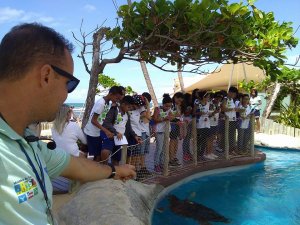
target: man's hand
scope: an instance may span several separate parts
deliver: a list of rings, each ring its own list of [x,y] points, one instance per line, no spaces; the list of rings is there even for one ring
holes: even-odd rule
[[[136,176],[135,167],[133,165],[125,164],[126,165],[115,166],[116,171],[116,175],[115,175],[114,179],[125,181],[130,179],[134,179]]]

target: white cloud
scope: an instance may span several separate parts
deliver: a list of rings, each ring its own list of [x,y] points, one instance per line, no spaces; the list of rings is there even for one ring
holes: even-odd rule
[[[97,10],[96,9],[96,7],[95,6],[90,4],[86,4],[84,7],[84,11],[85,10],[89,12]]]
[[[52,17],[46,16],[41,16],[39,19],[40,22],[45,23],[51,23],[55,21],[56,20]]]
[[[18,20],[25,15],[25,12],[23,10],[19,10],[8,7],[3,7],[5,8],[0,8],[0,24],[3,23],[14,21]]]
[[[47,16],[39,13],[21,10],[8,7],[3,7],[5,8],[0,8],[0,24],[3,23],[13,22],[17,21],[24,22],[37,22],[49,25],[50,26],[56,26],[60,24],[60,22],[56,19],[50,16]]]

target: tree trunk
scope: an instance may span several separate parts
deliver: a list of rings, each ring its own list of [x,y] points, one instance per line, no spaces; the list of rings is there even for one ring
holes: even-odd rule
[[[183,93],[185,93],[184,88],[184,83],[182,75],[181,66],[178,65],[178,77],[180,85],[181,91]]]
[[[96,91],[98,84],[98,77],[101,72],[102,74],[106,64],[100,64],[100,42],[103,38],[107,28],[100,28],[98,31],[93,34],[93,49],[92,64],[90,77],[89,86],[88,92],[85,104],[85,109],[82,121],[82,128],[84,128],[89,119],[90,113],[94,104],[95,100]]]
[[[148,71],[146,67],[146,63],[145,62],[141,60],[140,63],[144,77],[150,94],[154,105],[154,107],[158,107],[158,102],[154,91],[150,77],[148,73]]]
[[[266,108],[265,109],[263,113],[263,117],[268,118],[269,118],[272,111],[272,109],[274,105],[280,91],[281,85],[280,83],[276,82],[274,90],[272,91],[272,95],[267,100]]]

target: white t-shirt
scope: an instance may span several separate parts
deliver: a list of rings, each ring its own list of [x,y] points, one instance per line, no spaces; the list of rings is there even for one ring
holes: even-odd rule
[[[126,128],[126,124],[128,120],[128,116],[126,112],[123,116],[121,113],[118,108],[118,112],[116,120],[113,126],[116,130],[117,132],[122,134],[123,135],[124,135]]]
[[[250,97],[250,100],[251,108],[256,110],[260,110],[261,108],[261,100],[260,96],[255,96],[257,97],[252,98],[254,97]]]
[[[66,124],[63,130],[62,134],[60,134],[53,128],[51,129],[52,133],[52,137],[58,147],[64,150],[70,154],[74,156],[79,156],[80,151],[77,144],[77,140],[80,140],[83,144],[87,144],[86,138],[83,132],[80,128],[78,124],[75,122],[70,121],[70,122]]]
[[[164,121],[162,122],[160,122],[156,124],[156,132],[165,132],[166,122]],[[172,110],[170,109],[164,112],[162,108],[159,108],[159,117],[162,119],[166,118],[169,114],[169,112]]]
[[[137,136],[141,136],[142,132],[141,128],[140,117],[142,111],[145,111],[141,108],[134,110],[129,112],[130,118],[130,120],[131,126],[133,130],[136,134]]]
[[[241,117],[240,120],[241,118],[241,123],[240,128],[243,129],[247,129],[249,125],[250,118],[243,119],[242,117],[246,117],[251,113],[251,109],[250,105],[246,105],[248,106],[246,108],[241,105],[240,106],[239,108],[245,109],[245,111],[244,112],[240,112]]]
[[[218,126],[219,117],[219,113],[215,113],[214,115],[210,117],[210,126]],[[213,104],[212,103],[213,107],[212,110],[209,111],[212,113],[216,110],[216,106]],[[220,107],[220,104],[218,104],[218,107]]]
[[[225,113],[227,116],[230,122],[231,121],[236,121],[236,111],[227,111],[229,112],[225,112]],[[227,98],[226,101],[226,108],[230,109],[234,109],[236,106],[233,100],[234,99],[231,99]]]
[[[198,106],[199,107],[199,111],[203,113],[205,113],[205,114],[200,116],[197,120],[197,129],[206,128],[210,128],[209,110],[209,105],[211,104],[207,103],[206,105],[202,105],[200,102]]]
[[[145,124],[144,120],[140,119],[140,124],[141,132],[143,133],[145,132],[149,137],[150,135],[150,131],[149,122],[146,122]],[[146,111],[146,109],[143,105],[141,108],[141,113]]]
[[[103,97],[102,97],[95,103],[93,107],[88,121],[84,129],[84,133],[88,135],[93,137],[97,137],[100,136],[100,129],[93,124],[92,123],[92,116],[93,118],[94,113],[99,114],[98,121],[101,125],[102,124],[105,118],[108,111],[109,111],[110,105],[106,103]]]

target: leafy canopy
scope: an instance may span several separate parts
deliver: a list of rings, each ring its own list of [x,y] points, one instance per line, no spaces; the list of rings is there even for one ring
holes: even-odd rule
[[[103,89],[104,90],[100,90],[99,87],[97,88],[96,93],[97,94],[101,93],[108,90],[109,89],[113,86],[120,86],[120,83],[116,82],[115,79],[103,74],[99,74],[98,79],[98,83]],[[126,88],[125,86],[126,92],[127,94],[131,94],[134,93],[134,92],[131,86],[127,86]]]
[[[139,56],[145,61],[163,70],[169,71],[165,67],[169,62],[173,65],[178,64],[184,69],[184,65],[191,64],[197,68],[189,71],[199,73],[202,65],[209,63],[222,63],[253,62],[255,66],[265,69],[266,73],[274,77],[281,72],[277,67],[283,64],[286,57],[284,54],[287,48],[292,48],[296,46],[298,41],[293,35],[292,23],[288,22],[284,22],[280,23],[276,21],[272,12],[264,12],[256,8],[253,0],[248,0],[247,5],[242,2],[229,4],[227,0],[204,0],[200,1],[186,0],[175,0],[174,2],[165,0],[142,0],[139,2],[133,2],[131,6],[124,5],[119,8],[118,14],[122,21],[122,25],[110,30],[107,35],[119,49],[126,49],[125,58],[132,59],[138,59]]]

